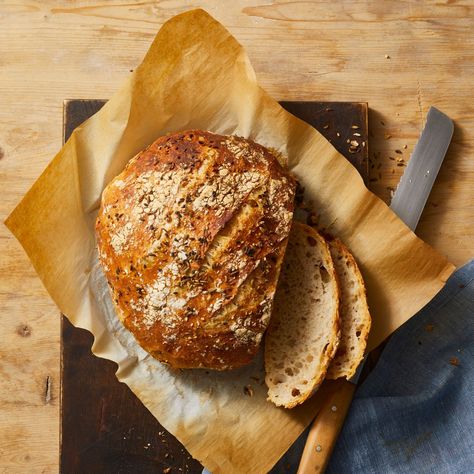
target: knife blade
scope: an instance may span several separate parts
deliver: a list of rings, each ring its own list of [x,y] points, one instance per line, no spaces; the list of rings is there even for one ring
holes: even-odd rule
[[[414,230],[418,223],[452,138],[454,127],[452,120],[443,113],[434,107],[430,107],[427,117],[426,124],[412,154],[407,167],[400,181],[392,199],[390,207],[407,226]]]
[[[394,194],[390,207],[407,226],[414,231],[418,223],[449,146],[453,134],[454,126],[450,118],[434,107],[430,107],[424,128],[411,156],[407,167]],[[324,472],[327,464],[351,403],[358,382],[367,358],[367,354],[358,367],[353,377],[348,381],[341,379],[335,382],[333,388],[313,423],[309,432],[298,470],[298,474],[303,474],[309,472]]]

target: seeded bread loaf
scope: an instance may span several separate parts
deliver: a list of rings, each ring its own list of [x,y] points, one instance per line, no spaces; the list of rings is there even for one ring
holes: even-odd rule
[[[233,136],[224,136],[196,130],[177,133],[160,138],[130,161],[124,170],[104,190],[96,224],[99,259],[107,279],[119,318],[143,348],[156,358],[176,368],[206,368],[224,370],[248,364],[256,353],[269,321],[274,293],[292,219],[295,182],[269,150],[249,140]]]
[[[325,378],[328,366],[335,354],[340,339],[339,316],[339,292],[337,279],[328,245],[323,237],[313,228],[295,221],[292,227],[280,279],[275,297],[274,308],[270,325],[265,337],[265,380],[268,387],[268,399],[278,406],[292,408],[302,403],[313,394]]]
[[[364,281],[354,258],[348,250],[339,239],[330,239],[329,244],[331,254],[339,281],[340,287],[340,308],[341,330],[341,340],[335,356],[329,367],[326,379],[335,379],[342,377],[349,378],[353,376],[363,358],[370,329],[371,321],[366,296]]]

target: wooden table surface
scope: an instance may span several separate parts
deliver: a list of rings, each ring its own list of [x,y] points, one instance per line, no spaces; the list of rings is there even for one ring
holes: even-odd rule
[[[455,120],[454,139],[419,226],[419,235],[459,266],[474,256],[474,34],[474,2],[455,1],[435,2],[376,1],[372,2],[323,2],[276,0],[194,2],[113,0],[42,1],[4,0],[0,3],[0,218],[5,218],[61,146],[63,100],[69,98],[108,98],[139,63],[160,26],[168,18],[189,8],[201,6],[224,24],[246,48],[262,86],[277,100],[367,101],[371,109],[369,117],[371,170],[370,188],[387,201],[404,168],[402,160],[407,161],[423,125],[429,106],[435,105]],[[0,229],[0,473],[58,472],[59,422],[59,315],[22,250],[4,226]]]

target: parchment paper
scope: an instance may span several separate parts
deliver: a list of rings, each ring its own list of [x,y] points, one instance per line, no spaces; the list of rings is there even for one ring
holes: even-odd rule
[[[102,110],[77,129],[5,222],[24,247],[45,286],[61,311],[77,326],[90,330],[95,338],[93,353],[119,363],[117,377],[131,388],[160,422],[184,444],[190,453],[214,473],[267,472],[314,417],[328,387],[323,387],[307,404],[290,411],[277,408],[265,401],[261,355],[247,368],[226,373],[206,373],[201,370],[174,372],[148,356],[117,322],[95,253],[94,222],[102,190],[135,154],[166,132],[195,128],[244,136],[277,150],[288,158],[288,165],[306,188],[306,199],[312,202],[322,221],[351,248],[360,265],[366,282],[373,323],[369,346],[374,347],[427,303],[442,286],[454,267],[448,261],[419,239],[375,196],[366,189],[356,170],[314,129],[286,112],[257,85],[254,72],[243,49],[227,30],[202,10],[194,10],[175,17],[163,25],[142,63]],[[253,398],[243,393],[244,385],[252,385]]]

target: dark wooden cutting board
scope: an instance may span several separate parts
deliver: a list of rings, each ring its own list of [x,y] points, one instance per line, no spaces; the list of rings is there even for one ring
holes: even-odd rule
[[[73,327],[66,318],[62,316],[61,361],[61,436],[60,473],[115,474],[183,473],[200,473],[203,467],[190,456],[182,445],[164,429],[125,384],[119,382],[114,375],[118,365],[110,361],[93,356],[90,349],[94,340],[90,332]],[[358,170],[366,181],[368,177],[368,108],[366,103],[324,102],[282,102],[283,107],[319,130]],[[97,100],[67,100],[64,105],[64,140],[68,139],[73,130],[102,107],[105,101]],[[350,140],[356,140],[360,145],[351,145]]]

